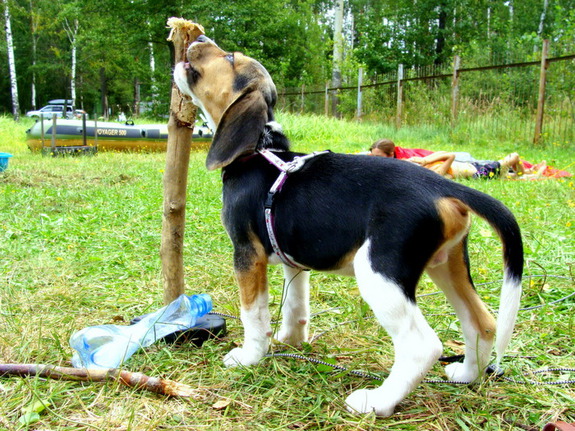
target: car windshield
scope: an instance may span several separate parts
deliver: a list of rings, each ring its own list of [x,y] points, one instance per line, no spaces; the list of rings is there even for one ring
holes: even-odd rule
[[[59,112],[63,111],[63,107],[59,106],[47,106],[43,108],[42,107],[41,111],[46,112]]]

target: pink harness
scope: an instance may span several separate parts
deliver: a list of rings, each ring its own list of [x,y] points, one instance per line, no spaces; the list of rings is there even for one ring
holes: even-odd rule
[[[315,152],[308,155],[295,157],[292,161],[288,162],[283,161],[272,152],[266,149],[257,151],[273,165],[280,170],[280,174],[270,189],[267,196],[265,204],[265,222],[269,238],[275,253],[285,265],[296,268],[306,269],[291,260],[279,247],[276,236],[274,226],[273,201],[276,193],[280,192],[282,187],[290,174],[297,171],[302,168],[306,161],[318,155],[327,153],[330,151]]]

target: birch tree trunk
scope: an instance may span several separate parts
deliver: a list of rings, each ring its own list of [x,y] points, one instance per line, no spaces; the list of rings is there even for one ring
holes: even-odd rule
[[[77,62],[77,36],[79,28],[79,23],[78,19],[74,19],[73,27],[71,27],[67,18],[65,21],[64,27],[71,45],[71,74],[70,87],[71,93],[72,105],[75,106],[76,102],[76,84]]]
[[[8,2],[8,0],[3,0],[5,21],[5,31],[7,44],[7,48],[9,68],[9,73],[12,99],[13,115],[15,121],[19,121],[20,113],[20,109],[18,99],[17,77],[16,73],[13,40],[11,28],[11,17]]]
[[[152,35],[150,30],[148,30],[149,41],[148,42],[149,56],[149,60],[150,74],[151,84],[152,98],[155,103],[158,95],[158,88],[155,75],[156,71],[156,62],[155,58],[154,45],[152,41]],[[151,27],[149,20],[147,23],[148,29]]]
[[[543,38],[544,25],[548,7],[548,0],[544,0],[543,3],[543,8],[540,16],[540,20],[537,33],[539,37]]]
[[[341,87],[342,80],[341,71],[343,60],[343,12],[344,4],[343,0],[337,0],[335,7],[335,17],[333,43],[334,43],[333,50],[332,82],[332,87],[337,88]],[[332,116],[339,118],[338,106],[339,102],[336,89],[332,101]]]
[[[32,44],[32,63],[31,86],[31,104],[32,110],[36,110],[37,106],[36,98],[36,74],[35,70],[37,54],[37,44],[38,38],[37,36],[38,22],[36,13],[34,12],[34,8],[32,0],[30,0],[29,4],[30,8],[31,30]]]
[[[102,115],[105,120],[108,120],[109,116],[108,103],[108,87],[107,82],[106,71],[104,67],[100,67],[99,75],[100,77],[101,102],[102,111]]]

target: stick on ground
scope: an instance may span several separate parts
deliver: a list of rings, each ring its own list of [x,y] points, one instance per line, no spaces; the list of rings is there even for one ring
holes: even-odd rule
[[[149,376],[141,373],[136,373],[125,370],[115,369],[93,370],[57,366],[41,364],[0,364],[0,377],[17,376],[24,377],[35,376],[60,380],[97,382],[116,381],[131,388],[141,389],[168,396],[188,397],[192,397],[197,394],[197,390],[187,385],[173,381]]]

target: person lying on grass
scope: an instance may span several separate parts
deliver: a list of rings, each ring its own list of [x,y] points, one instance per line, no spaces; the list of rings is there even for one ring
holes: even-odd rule
[[[370,148],[369,155],[402,159],[416,163],[449,178],[512,178],[537,179],[548,169],[545,161],[538,164],[526,166],[517,153],[512,153],[499,161],[479,161],[473,158],[468,152],[449,152],[441,151],[437,152],[421,149],[409,149],[398,147],[390,139],[382,139],[374,143]]]
[[[484,179],[503,178],[526,179],[539,179],[547,166],[545,161],[535,165],[530,169],[525,168],[520,158],[518,153],[511,153],[501,160],[495,161],[465,162],[456,161],[454,153],[439,151],[424,157],[415,156],[406,160],[434,171],[448,178],[480,178]]]

